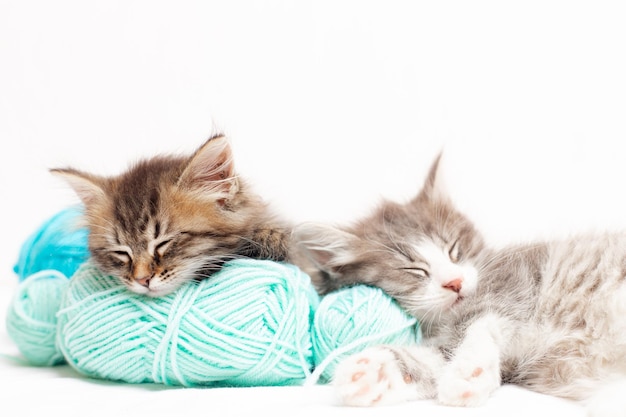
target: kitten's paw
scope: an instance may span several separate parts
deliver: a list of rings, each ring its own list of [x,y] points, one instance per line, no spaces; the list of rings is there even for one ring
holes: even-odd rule
[[[395,356],[390,350],[383,347],[373,347],[351,356],[346,359],[338,365],[332,382],[341,400],[345,405],[356,406],[372,406],[399,403],[417,398],[417,390],[410,377],[403,374]]]
[[[481,365],[477,365],[477,362],[455,358],[445,369],[438,383],[438,400],[441,404],[453,406],[479,406],[485,403],[493,391],[499,387],[501,383],[500,371],[498,362],[486,362]]]

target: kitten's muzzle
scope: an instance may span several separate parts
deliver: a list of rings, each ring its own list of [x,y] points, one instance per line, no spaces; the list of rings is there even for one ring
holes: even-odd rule
[[[150,281],[153,277],[153,275],[148,275],[150,276],[139,277],[141,278],[134,277],[133,280],[137,283],[144,287],[149,288]]]

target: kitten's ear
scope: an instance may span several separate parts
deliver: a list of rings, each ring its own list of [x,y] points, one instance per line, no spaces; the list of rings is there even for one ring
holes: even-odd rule
[[[428,172],[428,174],[421,190],[417,197],[417,200],[424,200],[433,201],[448,200],[448,196],[445,189],[440,171],[441,161],[443,156],[443,152],[440,152],[433,161]]]
[[[70,168],[64,169],[51,169],[50,172],[54,175],[59,177],[66,181],[79,197],[85,206],[88,206],[100,202],[106,195],[106,194],[103,188],[103,180],[99,177],[89,174]]]
[[[190,191],[197,192],[201,195],[210,197],[222,204],[234,196],[238,189],[238,182],[235,174],[232,150],[228,139],[224,136],[219,135],[211,138],[197,150],[191,158],[178,181],[178,185]]]
[[[293,240],[305,256],[319,269],[326,272],[332,277],[337,277],[340,273],[342,266],[353,262],[357,258],[352,250],[356,245],[358,238],[352,234],[328,225],[313,223],[308,222],[295,226],[293,230]]]

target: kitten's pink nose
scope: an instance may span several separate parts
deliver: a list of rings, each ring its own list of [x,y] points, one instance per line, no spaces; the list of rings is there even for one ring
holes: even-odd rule
[[[443,285],[443,288],[445,288],[453,291],[457,293],[459,293],[462,287],[462,282],[463,282],[462,278],[457,278]]]
[[[148,288],[150,280],[153,276],[153,272],[149,265],[149,264],[139,261],[135,264],[132,275],[133,280],[144,287]]]
[[[150,279],[153,278],[150,276],[146,276],[138,278],[136,277],[134,278],[135,282],[136,282],[145,287],[148,288],[149,286]]]

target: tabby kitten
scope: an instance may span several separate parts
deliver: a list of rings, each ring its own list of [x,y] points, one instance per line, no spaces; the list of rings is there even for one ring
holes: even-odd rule
[[[88,245],[93,262],[105,273],[119,278],[131,291],[155,297],[170,293],[187,281],[209,277],[226,262],[235,258],[245,257],[282,261],[288,258],[289,227],[283,222],[278,220],[258,195],[251,191],[245,181],[235,173],[231,145],[225,136],[217,135],[209,139],[190,156],[159,156],[139,161],[122,174],[111,177],[102,177],[70,168],[50,170],[54,174],[60,176],[73,188],[84,204],[86,223],[90,231]]]
[[[626,401],[622,392],[620,408],[601,400],[601,394],[617,388],[625,392],[626,354],[626,233],[597,233],[556,241],[543,241],[498,249],[488,247],[471,221],[458,211],[436,182],[438,159],[433,165],[421,192],[407,204],[384,202],[374,213],[350,226],[339,228],[327,225],[301,224],[295,232],[295,238],[324,273],[324,278],[316,283],[322,293],[355,284],[365,284],[379,287],[395,298],[406,311],[419,319],[425,342],[417,347],[381,346],[368,348],[340,363],[332,381],[342,401],[347,405],[368,406],[420,399],[437,399],[441,404],[455,406],[476,406],[485,403],[491,393],[503,383],[512,383],[543,393],[584,401],[597,393],[589,408],[593,415],[626,415]]]

